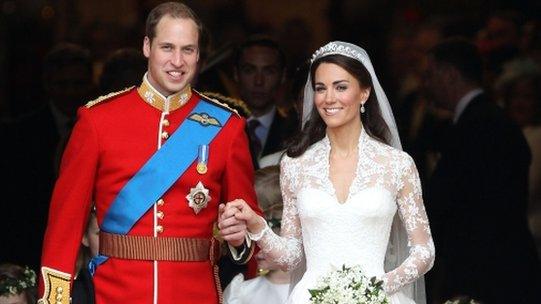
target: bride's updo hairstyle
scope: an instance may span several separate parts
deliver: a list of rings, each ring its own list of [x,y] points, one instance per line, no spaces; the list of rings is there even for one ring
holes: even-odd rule
[[[358,82],[361,88],[370,88],[370,94],[365,104],[365,113],[361,113],[361,120],[363,127],[368,135],[390,145],[389,134],[390,136],[389,128],[382,116],[376,95],[374,89],[372,79],[368,71],[360,61],[349,57],[337,54],[333,54],[316,59],[311,66],[309,75],[312,87],[314,91],[315,73],[321,63],[330,63],[338,65],[354,77]],[[310,115],[302,129],[291,142],[287,150],[287,155],[294,158],[300,156],[313,144],[325,137],[326,125],[316,108],[312,107]]]

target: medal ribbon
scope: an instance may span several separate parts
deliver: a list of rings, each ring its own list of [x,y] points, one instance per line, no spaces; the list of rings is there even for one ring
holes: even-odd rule
[[[203,174],[205,174],[207,170],[208,156],[209,146],[207,145],[200,145],[198,151],[198,160],[197,169],[198,173]]]

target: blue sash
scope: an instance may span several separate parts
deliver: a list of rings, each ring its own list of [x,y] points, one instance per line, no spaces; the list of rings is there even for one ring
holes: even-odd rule
[[[160,149],[155,152],[152,156],[142,167],[126,184],[120,191],[107,212],[100,228],[104,231],[116,234],[127,234],[135,224],[163,195],[184,173],[198,156],[198,149],[200,145],[207,145],[212,141],[229,119],[232,112],[201,99],[185,120]],[[206,116],[217,119],[218,124],[208,124],[189,118],[193,116]],[[107,257],[99,255],[92,259],[89,265],[90,270],[95,270],[96,266],[106,261]]]

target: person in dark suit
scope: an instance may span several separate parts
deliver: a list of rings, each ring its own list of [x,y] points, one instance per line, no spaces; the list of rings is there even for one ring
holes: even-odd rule
[[[286,59],[284,53],[276,42],[264,36],[252,36],[239,46],[234,57],[234,78],[238,85],[241,98],[247,105],[252,114],[247,120],[247,130],[250,140],[250,146],[255,167],[258,168],[258,160],[263,156],[277,152],[284,148],[284,142],[291,136],[297,125],[297,116],[279,108],[281,88],[286,76]]]
[[[528,170],[530,162],[530,151],[520,129],[510,121],[481,88],[482,78],[482,66],[480,57],[474,45],[465,40],[451,39],[438,44],[430,51],[426,79],[426,89],[436,104],[454,112],[453,123],[446,136],[439,161],[429,184],[427,196],[427,208],[439,257],[432,273],[426,281],[434,304],[461,295],[470,297],[484,303],[541,303],[540,268],[533,241],[527,226],[526,215],[528,187]]]
[[[0,230],[3,234],[2,241],[6,246],[0,251],[0,260],[29,266],[33,269],[39,269],[43,234],[44,234],[50,198],[64,144],[71,131],[75,119],[76,109],[85,102],[91,99],[94,89],[92,78],[92,63],[89,51],[78,45],[67,43],[60,43],[51,49],[44,59],[43,72],[43,81],[46,94],[43,98],[43,105],[32,112],[0,124],[0,133],[6,145],[0,152],[0,164],[2,180],[7,181],[0,188],[3,200],[0,206]]]

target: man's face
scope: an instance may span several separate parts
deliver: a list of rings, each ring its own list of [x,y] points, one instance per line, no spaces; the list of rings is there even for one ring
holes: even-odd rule
[[[524,127],[536,124],[541,116],[541,107],[539,103],[540,102],[538,90],[534,81],[530,79],[522,79],[513,85],[506,109],[509,115],[520,127]]]
[[[62,67],[51,73],[48,77],[46,88],[51,100],[59,110],[69,117],[75,117],[77,109],[85,103],[90,97],[93,89],[94,89],[92,81],[92,72],[83,64],[75,64]]]
[[[430,101],[434,103],[435,106],[446,109],[453,110],[453,106],[449,102],[449,90],[450,80],[446,72],[449,68],[441,65],[436,62],[433,57],[429,57],[424,68],[423,77],[423,88],[425,93]]]
[[[198,34],[197,26],[192,19],[182,18],[176,18],[166,15],[158,23],[156,27],[156,35],[151,42],[147,36],[144,40],[143,53],[148,59],[148,78],[151,84],[164,96],[168,96],[182,90],[192,82],[197,70],[197,64],[199,57]]]
[[[255,114],[259,113],[263,114],[274,105],[275,100],[275,95],[280,85],[284,75],[284,71],[280,64],[278,52],[270,48],[261,46],[253,46],[244,50],[236,70],[235,77],[239,85],[241,97]]]

